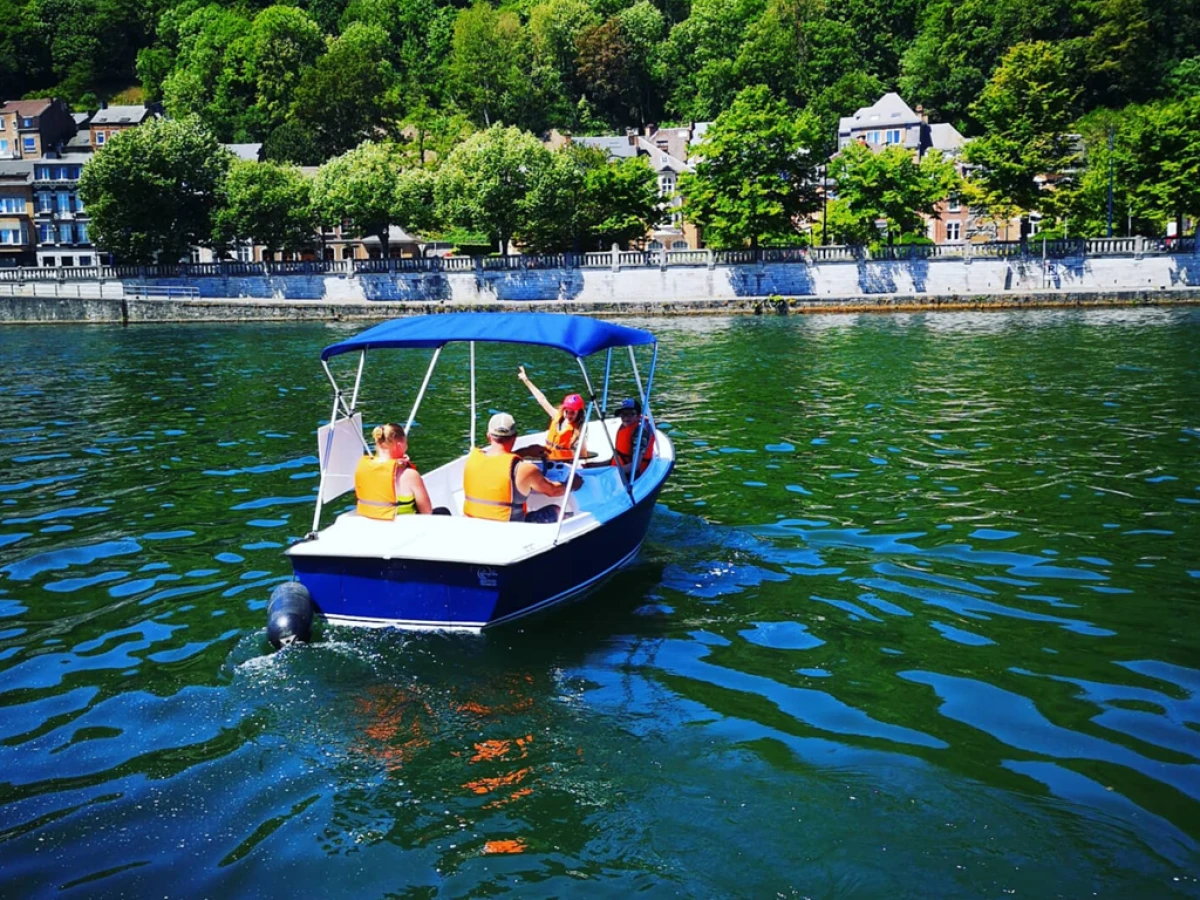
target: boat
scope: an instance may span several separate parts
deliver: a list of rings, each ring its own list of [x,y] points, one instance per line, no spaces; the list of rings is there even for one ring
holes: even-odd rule
[[[582,595],[634,559],[644,541],[660,491],[674,468],[674,444],[655,422],[650,399],[659,352],[656,337],[646,331],[583,316],[530,312],[507,313],[465,312],[392,319],[322,350],[321,365],[334,390],[330,421],[318,429],[319,486],[311,533],[287,549],[296,579],[310,593],[315,615],[337,625],[476,632],[546,610]],[[562,498],[529,497],[529,511],[550,503],[560,506],[554,521],[542,523],[491,521],[463,516],[463,474],[467,453],[422,475],[434,507],[446,507],[450,515],[401,515],[388,522],[358,516],[352,507],[321,528],[322,514],[331,501],[354,489],[354,473],[361,456],[370,452],[357,404],[368,355],[395,350],[424,351],[432,354],[405,426],[406,433],[416,418],[443,348],[455,342],[470,345],[470,447],[481,443],[476,413],[476,347],[496,343],[521,344],[555,348],[575,357],[585,385],[584,439],[570,460],[540,462],[548,479],[567,482]],[[630,366],[645,418],[654,435],[651,459],[642,471],[627,471],[611,464],[619,420],[609,413],[609,384],[615,366]],[[339,384],[329,362],[354,353],[358,362]],[[517,437],[516,449],[545,442],[545,431]],[[588,363],[597,368],[603,359],[603,380],[597,392]],[[651,357],[643,383],[638,355]],[[585,443],[592,459],[579,458]]]

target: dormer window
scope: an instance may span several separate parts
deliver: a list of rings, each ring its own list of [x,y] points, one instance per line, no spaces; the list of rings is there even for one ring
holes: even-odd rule
[[[23,124],[22,127],[27,128],[33,128],[33,118],[26,117],[22,119]]]

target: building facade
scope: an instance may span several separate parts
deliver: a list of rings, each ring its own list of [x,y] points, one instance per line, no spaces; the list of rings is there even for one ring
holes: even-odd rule
[[[32,215],[34,205],[32,185],[33,181],[33,162],[21,160],[0,160],[0,267],[31,266],[36,265],[35,232]]]
[[[43,158],[61,151],[62,145],[75,134],[75,124],[70,112],[62,101],[55,98],[44,98],[31,100],[13,100],[0,104],[0,158],[33,160]]]
[[[84,162],[73,159],[57,159],[34,162],[32,188],[34,201],[33,216],[37,239],[36,264],[40,267],[57,267],[90,266],[99,264],[98,254],[89,234],[89,219],[78,193],[78,185]]]

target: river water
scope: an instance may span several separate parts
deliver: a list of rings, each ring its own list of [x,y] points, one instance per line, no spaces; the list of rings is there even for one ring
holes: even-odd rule
[[[358,326],[53,327],[0,329],[0,896],[76,897],[445,897],[678,896],[683,897],[1198,896],[1200,880],[1200,310],[1148,310],[647,320],[662,341],[655,407],[679,457],[638,562],[572,608],[478,637],[326,629],[315,644],[273,655],[265,639],[265,601],[291,570],[280,551],[310,528],[317,477],[314,432],[331,402],[317,353]],[[549,395],[580,386],[565,356],[503,347],[481,352],[481,410],[507,408],[532,429],[542,417],[514,376],[520,362]],[[410,444],[413,457],[429,468],[462,451],[468,430],[464,387],[436,377]],[[369,362],[362,398],[369,422],[404,418],[427,358],[420,353]],[[465,352],[445,352],[447,370],[465,370]]]

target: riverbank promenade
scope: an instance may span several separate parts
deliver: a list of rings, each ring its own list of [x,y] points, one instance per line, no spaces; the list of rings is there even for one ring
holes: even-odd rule
[[[613,315],[694,312],[839,311],[1200,302],[1200,260],[1194,239],[1117,238],[1113,239],[867,248],[831,247],[729,251],[612,252],[537,256],[469,257],[278,263],[0,270],[0,322],[119,322],[371,318],[397,314],[407,308],[501,308],[516,305]]]

